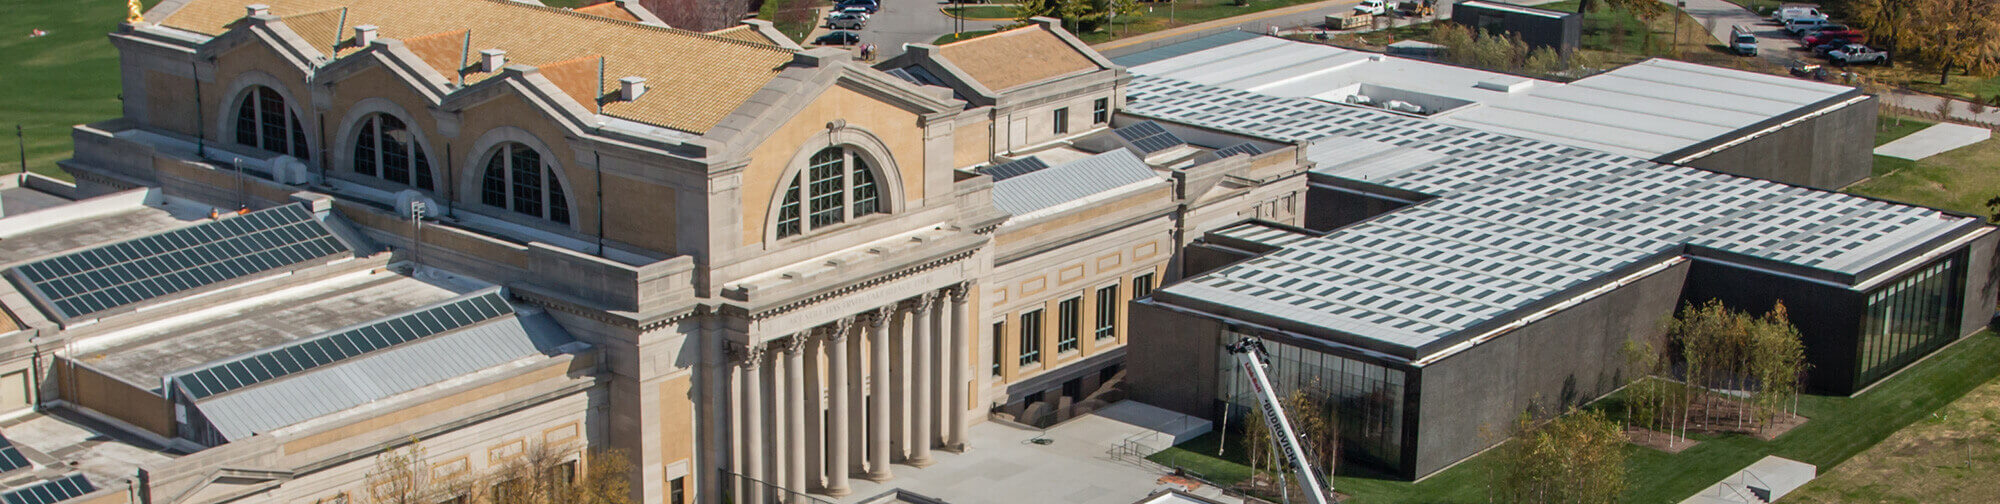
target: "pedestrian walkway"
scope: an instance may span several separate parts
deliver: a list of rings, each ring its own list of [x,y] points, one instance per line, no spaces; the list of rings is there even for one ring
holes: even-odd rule
[[[1992,131],[1984,128],[1948,123],[1939,123],[1876,148],[1873,153],[1884,156],[1912,160],[1919,160],[1989,139],[1992,135]]]
[[[1763,504],[1777,501],[1785,495],[1809,482],[1816,477],[1816,466],[1776,456],[1767,456],[1762,459],[1735,473],[1714,485],[1681,502],[1681,504]]]

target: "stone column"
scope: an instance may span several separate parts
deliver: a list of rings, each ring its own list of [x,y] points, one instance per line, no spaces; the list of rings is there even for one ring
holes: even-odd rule
[[[850,317],[841,320],[825,339],[824,346],[827,352],[829,408],[826,434],[831,440],[825,444],[828,456],[825,463],[826,481],[826,494],[833,496],[845,496],[851,492],[849,485],[850,452],[849,357],[847,338],[854,319]]]
[[[737,502],[748,503],[764,503],[763,488],[760,482],[764,480],[763,442],[762,385],[760,365],[765,356],[765,347],[758,343],[752,343],[744,350],[738,367],[741,417],[738,422],[740,428],[737,436],[742,449],[741,454],[744,460],[741,464],[745,481]]]
[[[808,492],[825,492],[825,475],[826,447],[828,440],[823,412],[825,408],[823,395],[825,366],[821,359],[825,352],[824,337],[824,328],[817,328],[808,332],[803,358],[804,378],[804,418],[798,419],[804,426],[804,451],[806,488]]]
[[[868,427],[868,464],[866,478],[876,481],[885,481],[894,477],[889,467],[890,451],[889,441],[890,393],[890,343],[886,320],[894,313],[893,308],[884,307],[870,314],[869,324],[870,372],[869,379],[870,389]]]
[[[767,485],[770,502],[784,502],[781,490],[788,478],[786,461],[794,454],[794,441],[788,437],[788,431],[785,426],[788,412],[787,408],[792,391],[785,387],[789,380],[788,369],[785,360],[783,339],[768,342],[767,356],[769,360],[764,367],[766,375],[764,379],[765,397],[763,426],[764,452],[767,458],[762,479]]]
[[[934,392],[932,368],[933,350],[933,312],[938,296],[935,292],[924,294],[918,304],[915,313],[915,330],[911,377],[913,392],[910,444],[907,464],[919,467],[925,467],[933,463],[930,452],[933,439],[932,427],[936,412],[933,406]]]
[[[785,488],[791,492],[786,500],[793,503],[803,502],[803,496],[806,491],[805,457],[806,448],[804,423],[808,414],[804,397],[808,390],[804,383],[804,356],[805,340],[809,333],[797,333],[785,341],[786,391],[786,403],[785,414],[777,419],[784,425],[788,446],[784,448],[787,454],[785,460]]]
[[[946,445],[961,453],[967,449],[967,407],[969,390],[968,359],[969,342],[967,313],[969,284],[962,283],[949,289],[951,308],[949,323],[951,343],[946,361],[950,402],[947,406],[949,434]]]
[[[726,363],[723,352],[723,333],[719,314],[711,314],[701,320],[700,346],[702,369],[701,379],[703,403],[701,432],[702,460],[696,466],[696,485],[697,503],[720,504],[723,500],[720,474],[728,455],[725,431],[725,409],[731,402],[727,395]]]

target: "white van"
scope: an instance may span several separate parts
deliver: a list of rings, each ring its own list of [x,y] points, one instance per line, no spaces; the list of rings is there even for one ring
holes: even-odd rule
[[[1787,21],[1784,25],[1786,32],[1795,36],[1831,23],[1827,18],[1821,17],[1814,18],[1795,18]]]
[[[1807,18],[1819,18],[1823,19],[1827,17],[1816,8],[1803,6],[1790,6],[1781,8],[1773,12],[1771,16],[1772,21],[1777,24],[1783,25],[1794,19]]]

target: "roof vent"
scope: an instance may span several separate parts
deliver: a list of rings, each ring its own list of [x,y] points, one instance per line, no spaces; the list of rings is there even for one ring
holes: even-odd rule
[[[354,42],[356,46],[363,47],[369,46],[377,37],[377,27],[374,25],[359,25],[354,28]]]
[[[506,63],[506,51],[501,49],[487,49],[480,51],[480,71],[485,72],[498,72]]]
[[[635,100],[641,96],[647,91],[645,77],[631,76],[620,78],[620,96],[623,101],[631,101]]]
[[[1534,86],[1534,81],[1527,79],[1493,79],[1480,81],[1475,84],[1476,88],[1507,93],[1511,94],[1528,90]]]
[[[246,6],[247,17],[255,17],[269,15],[270,13],[268,5],[262,4],[253,4]]]

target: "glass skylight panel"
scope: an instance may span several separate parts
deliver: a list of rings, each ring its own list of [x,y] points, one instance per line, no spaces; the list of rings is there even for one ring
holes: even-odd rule
[[[84,495],[96,490],[81,473],[74,473],[56,479],[44,481],[12,489],[0,494],[0,504],[52,504]]]
[[[29,462],[21,452],[7,439],[3,436],[0,436],[0,473],[16,470],[30,466]]]
[[[295,343],[289,346],[173,375],[167,379],[184,387],[191,400],[196,400],[342,361],[351,358],[478,323],[512,313],[512,308],[497,291],[455,301]],[[476,315],[452,317],[451,313]],[[433,324],[419,323],[428,318]],[[291,365],[283,364],[289,358]]]
[[[292,204],[42,260],[13,268],[16,273],[50,302],[59,315],[71,319],[190,289],[349,251],[300,204]]]

